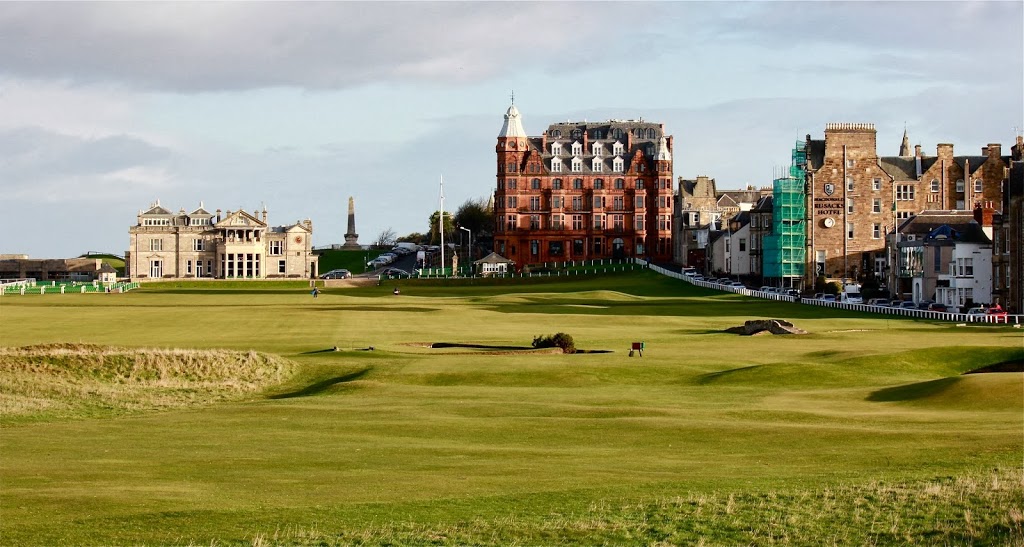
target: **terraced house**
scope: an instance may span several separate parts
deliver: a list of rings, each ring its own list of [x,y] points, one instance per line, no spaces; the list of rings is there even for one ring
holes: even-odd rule
[[[495,231],[494,251],[514,261],[517,266],[554,261],[641,257],[670,262],[673,253],[672,238],[673,184],[672,136],[665,133],[663,124],[634,120],[611,120],[600,122],[568,122],[552,124],[539,136],[527,136],[519,112],[513,103],[507,110],[496,148],[496,190],[494,196]]]
[[[176,214],[164,208],[158,202],[138,214],[136,225],[130,228],[130,245],[125,254],[126,273],[133,281],[172,278],[225,278],[234,279],[313,278],[317,276],[318,259],[312,252],[312,223],[309,219],[282,226],[269,226],[267,209],[252,213],[242,210],[210,213],[201,206],[188,214],[183,208]]]
[[[1010,156],[1002,156],[1000,144],[987,144],[978,155],[954,155],[953,144],[938,143],[935,156],[924,155],[919,144],[912,153],[906,131],[897,156],[878,156],[875,126],[868,123],[828,123],[823,140],[806,139],[807,162],[808,256],[807,272],[811,280],[818,275],[834,278],[862,279],[866,276],[887,277],[887,269],[894,261],[886,249],[886,237],[900,224],[925,210],[973,211],[978,203],[1002,203],[1002,187],[1007,177]]]

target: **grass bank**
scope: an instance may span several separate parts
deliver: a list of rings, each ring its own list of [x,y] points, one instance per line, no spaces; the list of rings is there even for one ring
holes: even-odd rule
[[[954,325],[765,301],[696,288],[646,272],[605,277],[496,285],[409,282],[396,297],[389,286],[325,290],[316,300],[302,286],[153,286],[107,298],[4,299],[0,322],[5,347],[65,343],[269,354],[293,364],[294,372],[234,400],[148,412],[81,412],[70,418],[2,425],[0,544],[11,545],[655,544],[1020,544],[1020,478],[1024,449],[1024,373],[962,374],[971,370],[1024,358],[1020,331],[1004,327]],[[434,341],[494,347],[528,346],[535,335],[568,332],[580,347],[611,352],[574,355],[429,347]],[[764,317],[790,320],[809,335],[745,337],[724,333],[726,328]],[[631,341],[646,341],[644,357],[627,357]],[[102,381],[121,390],[116,374]]]

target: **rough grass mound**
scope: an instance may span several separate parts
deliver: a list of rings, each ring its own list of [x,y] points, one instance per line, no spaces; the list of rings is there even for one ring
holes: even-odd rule
[[[17,348],[0,348],[0,417],[4,422],[53,418],[78,417],[203,405],[223,401],[240,399],[281,382],[294,373],[294,363],[276,356],[252,351],[134,348],[111,347],[81,344],[52,344]]]

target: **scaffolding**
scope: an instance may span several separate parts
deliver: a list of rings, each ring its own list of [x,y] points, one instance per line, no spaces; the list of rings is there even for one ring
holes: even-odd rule
[[[773,183],[772,232],[765,236],[763,247],[764,252],[763,275],[767,278],[778,278],[784,285],[793,286],[804,276],[806,260],[806,208],[805,177],[806,151],[804,142],[798,140],[792,152],[792,162],[788,170],[788,176],[775,179]]]

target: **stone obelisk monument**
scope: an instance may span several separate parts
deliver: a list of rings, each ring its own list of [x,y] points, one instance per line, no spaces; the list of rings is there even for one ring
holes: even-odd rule
[[[362,247],[357,243],[358,235],[355,230],[355,221],[354,198],[350,196],[348,202],[348,217],[347,232],[344,234],[345,242],[343,246],[344,249],[358,249]]]

